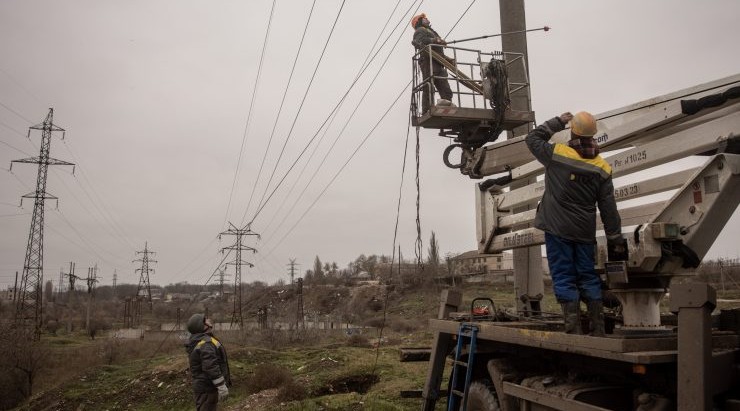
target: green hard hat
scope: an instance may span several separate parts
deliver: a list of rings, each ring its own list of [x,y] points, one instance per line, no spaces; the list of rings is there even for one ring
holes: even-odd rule
[[[205,320],[205,315],[201,313],[196,313],[190,317],[187,323],[187,330],[192,334],[203,333],[205,330],[205,326],[204,322]]]

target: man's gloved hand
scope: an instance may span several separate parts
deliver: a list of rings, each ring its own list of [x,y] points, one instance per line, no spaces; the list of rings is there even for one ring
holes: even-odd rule
[[[223,401],[227,398],[229,394],[229,390],[225,383],[216,387],[218,391],[218,397],[219,401]]]
[[[627,240],[621,235],[618,237],[607,239],[607,252],[609,261],[628,261],[629,255]]]

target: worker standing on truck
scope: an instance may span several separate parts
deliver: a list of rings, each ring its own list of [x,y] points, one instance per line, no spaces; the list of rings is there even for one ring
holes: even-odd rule
[[[193,314],[188,321],[187,328],[191,335],[188,342],[185,346],[188,356],[196,406],[196,411],[212,411],[217,410],[218,402],[224,400],[228,395],[231,382],[227,356],[223,344],[213,336],[213,325],[212,320],[207,318],[202,314]]]
[[[413,37],[412,43],[418,52],[421,52],[418,62],[424,83],[422,91],[422,113],[427,112],[434,97],[434,86],[441,96],[436,105],[445,106],[455,106],[452,102],[452,92],[447,77],[447,72],[440,62],[433,59],[428,51],[428,45],[435,45],[434,50],[443,55],[442,46],[447,44],[437,32],[432,29],[429,21],[424,13],[412,17],[411,25],[415,30]],[[451,63],[455,60],[445,56]]]
[[[597,132],[596,122],[593,116],[586,112],[579,112],[575,116],[568,112],[545,122],[530,132],[525,139],[530,152],[545,166],[545,190],[535,218],[535,227],[544,231],[547,257],[553,284],[554,293],[563,310],[566,333],[581,334],[580,317],[580,299],[586,302],[593,336],[605,336],[601,285],[601,280],[595,271],[594,259],[597,205],[603,223],[610,254],[626,261],[627,253],[626,241],[621,233],[621,221],[615,201],[611,167],[599,154],[599,147],[593,137]],[[548,142],[554,133],[563,130],[570,121],[571,138],[568,144],[552,144]]]

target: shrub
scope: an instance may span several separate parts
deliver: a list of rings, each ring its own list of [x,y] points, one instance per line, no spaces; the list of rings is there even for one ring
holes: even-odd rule
[[[347,340],[347,346],[356,347],[369,347],[370,345],[369,341],[367,337],[361,334],[351,334]]]
[[[292,378],[285,382],[280,388],[277,395],[278,400],[283,401],[299,401],[304,399],[307,397],[308,393],[304,385]]]
[[[280,387],[289,382],[293,381],[293,377],[287,369],[273,364],[260,364],[255,367],[254,373],[249,380],[247,386],[247,390],[252,393],[268,389],[276,388]]]

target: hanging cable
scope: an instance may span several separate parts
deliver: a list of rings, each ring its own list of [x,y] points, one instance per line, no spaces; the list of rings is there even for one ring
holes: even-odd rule
[[[416,128],[416,151],[415,155],[416,163],[416,173],[415,177],[416,189],[416,225],[417,237],[415,243],[415,253],[417,260],[417,274],[422,268],[422,262],[423,244],[421,234],[420,207],[420,134],[419,125]]]
[[[398,230],[400,218],[400,213],[406,165],[408,150],[408,146],[411,127],[412,112],[410,109],[409,114],[403,156],[398,195],[396,215],[393,238],[392,249],[392,257],[390,267],[390,275],[387,282],[389,286],[392,282],[393,265],[396,257],[396,247]],[[386,289],[384,295],[384,302],[383,317],[378,335],[379,347],[387,317],[388,304],[389,300],[389,293],[386,285]],[[376,349],[375,361],[370,375],[375,375],[379,359],[379,349]],[[399,263],[400,261],[400,252],[399,254]],[[400,268],[399,270],[399,278],[400,276]]]

